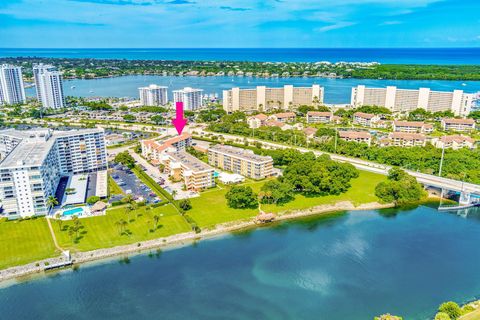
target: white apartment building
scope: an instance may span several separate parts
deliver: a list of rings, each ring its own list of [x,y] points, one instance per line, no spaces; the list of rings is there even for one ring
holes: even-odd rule
[[[399,121],[395,120],[397,121],[393,121],[393,131],[399,132],[416,133],[423,133],[428,134],[433,132],[433,126],[432,124],[428,124],[420,121]]]
[[[50,129],[41,129],[25,131],[7,129],[0,132],[0,144],[5,155],[0,163],[0,199],[3,209],[3,216],[12,219],[41,215],[45,215],[50,211],[46,201],[50,196],[54,196],[61,177],[81,173],[94,172],[108,169],[103,129],[92,129],[65,131],[54,131]]]
[[[406,147],[421,146],[425,146],[427,141],[425,135],[417,133],[395,132],[393,132],[388,135],[388,138],[382,139],[380,142],[380,146],[395,146]]]
[[[223,107],[225,111],[229,113],[237,111],[266,111],[274,109],[291,109],[303,105],[323,104],[324,89],[318,85],[312,85],[312,87],[295,87],[292,85],[285,85],[284,87],[276,88],[272,88],[264,86],[259,86],[249,89],[241,89],[237,87],[223,91]]]
[[[41,102],[43,108],[60,109],[65,107],[65,102],[63,88],[63,77],[61,72],[60,72],[52,65],[37,64],[33,66],[33,73],[35,81],[36,90],[37,96],[38,101]]]
[[[332,122],[333,117],[333,113],[332,112],[312,111],[308,111],[306,117],[307,123],[328,123]]]
[[[178,90],[173,90],[174,104],[178,102],[183,102],[184,108],[186,110],[193,111],[203,107],[203,101],[202,97],[203,91],[202,89],[197,89],[189,87],[185,87],[184,89]]]
[[[353,124],[369,127],[373,127],[376,123],[380,121],[380,117],[374,114],[365,113],[361,112],[355,112],[353,116]]]
[[[17,104],[21,103],[25,103],[26,99],[23,80],[21,67],[19,67],[7,64],[0,65],[0,105],[6,104],[9,105]]]
[[[451,92],[434,91],[429,88],[419,88],[418,90],[406,89],[398,89],[394,86],[388,86],[385,88],[368,88],[362,85],[352,88],[351,99],[351,106],[358,107],[366,105],[386,107],[393,112],[407,112],[419,108],[425,109],[430,112],[447,111],[451,111],[457,116],[466,116],[470,113],[473,102],[473,94],[464,93],[463,90],[455,90]]]
[[[461,119],[449,118],[445,118],[441,120],[441,125],[443,129],[443,130],[447,131],[468,132],[475,130],[475,121],[472,119]]]
[[[438,148],[451,148],[455,150],[463,148],[473,149],[476,148],[475,141],[473,138],[467,136],[459,135],[450,135],[446,136],[441,136],[443,137],[433,139],[432,142],[433,145]]]
[[[168,100],[168,87],[164,86],[160,86],[153,84],[146,87],[139,87],[139,93],[141,105],[146,106],[162,106],[167,104]]]

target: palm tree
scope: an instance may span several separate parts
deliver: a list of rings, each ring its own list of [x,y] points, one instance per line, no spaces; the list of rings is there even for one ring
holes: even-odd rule
[[[75,232],[71,227],[68,231],[68,235],[69,235],[71,241],[73,242],[73,237],[75,233]]]
[[[54,196],[52,195],[47,198],[46,203],[49,208],[51,208],[58,205],[59,204],[58,199]]]
[[[124,211],[125,209],[125,213],[127,216],[127,222],[131,221],[130,220],[130,213],[132,210],[132,208],[131,204],[127,204],[129,205],[125,206]]]
[[[122,235],[124,231],[125,226],[126,228],[127,222],[123,219],[118,220],[115,224],[119,229],[119,235]]]
[[[153,217],[154,225],[154,230],[158,229],[157,228],[158,223],[160,218],[158,215],[154,215]]]
[[[177,196],[177,191],[175,190],[173,190],[172,193],[172,198],[175,198],[176,194]]]
[[[62,229],[62,225],[63,221],[61,218],[61,215],[58,211],[55,215],[55,218],[59,226],[60,231]]]

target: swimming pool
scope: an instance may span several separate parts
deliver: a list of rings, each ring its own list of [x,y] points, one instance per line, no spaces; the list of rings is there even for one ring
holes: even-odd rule
[[[74,209],[64,210],[62,214],[63,216],[80,215],[84,212],[83,208],[72,208]]]

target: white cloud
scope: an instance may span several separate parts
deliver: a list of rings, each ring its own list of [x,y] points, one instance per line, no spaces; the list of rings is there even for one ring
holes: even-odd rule
[[[339,29],[351,26],[357,24],[353,22],[343,21],[344,22],[340,22],[315,29],[314,31],[319,32],[327,32],[333,30]]]

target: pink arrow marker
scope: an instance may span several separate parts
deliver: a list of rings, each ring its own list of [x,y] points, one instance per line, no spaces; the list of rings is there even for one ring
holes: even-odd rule
[[[172,123],[175,127],[180,136],[187,122],[187,119],[184,118],[183,102],[177,102],[176,105],[176,116],[173,120],[172,118]]]

